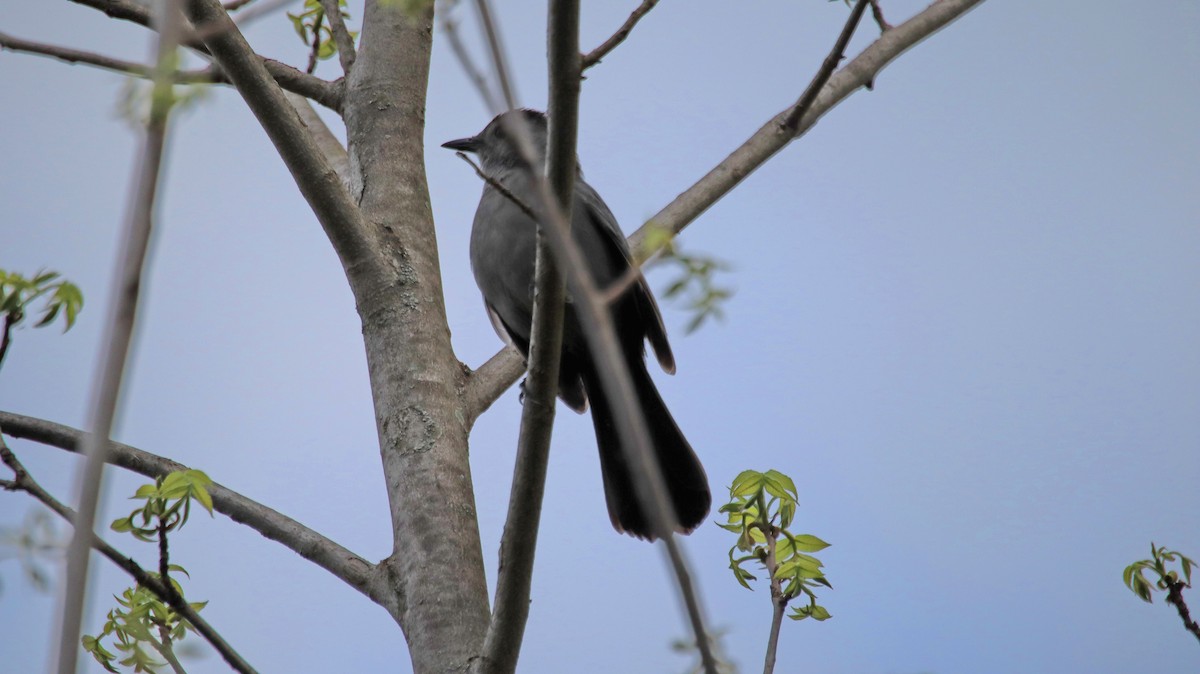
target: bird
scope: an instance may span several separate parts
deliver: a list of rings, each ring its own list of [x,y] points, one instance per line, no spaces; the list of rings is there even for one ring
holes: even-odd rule
[[[476,154],[487,180],[473,221],[469,247],[472,271],[497,334],[528,358],[532,319],[537,223],[526,210],[540,211],[535,180],[540,180],[524,157],[530,156],[544,168],[549,120],[543,112],[516,108],[495,117],[478,135],[445,142],[443,148]],[[647,369],[645,344],[648,340],[663,371],[674,374],[675,362],[657,303],[644,277],[639,272],[609,307],[612,323],[649,430],[654,457],[660,468],[680,526],[678,533],[689,533],[702,523],[711,506],[711,495],[704,467],[669,411]],[[558,396],[570,409],[583,414],[590,405],[609,517],[615,530],[649,541],[657,539],[654,527],[635,494],[634,478],[619,436],[613,406],[601,386],[598,369],[589,350],[569,292],[565,309]],[[577,163],[572,205],[571,234],[586,260],[591,279],[600,290],[629,277],[634,261],[615,216],[594,188],[584,181]]]

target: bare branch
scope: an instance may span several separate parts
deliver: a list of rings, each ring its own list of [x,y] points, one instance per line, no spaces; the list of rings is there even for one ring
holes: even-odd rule
[[[464,412],[469,424],[473,424],[476,419],[492,405],[500,394],[515,382],[527,370],[523,357],[517,349],[511,346],[506,346],[478,368],[469,372],[468,384],[464,390],[465,401]]]
[[[315,144],[344,185],[349,185],[349,161],[346,149],[316,112],[312,106],[308,98],[285,90],[284,94],[304,125],[312,135]]]
[[[13,326],[15,322],[15,315],[8,312],[5,316],[2,328],[0,328],[0,367],[2,365],[8,349],[11,343],[11,334]]]
[[[864,13],[868,0],[857,0],[834,46],[822,63],[817,73],[799,99],[788,113],[784,123],[785,129],[794,136],[800,119],[810,109],[817,96],[832,75],[843,58],[845,49]]]
[[[143,272],[148,253],[158,184],[164,154],[169,117],[173,105],[172,78],[179,35],[182,30],[181,0],[169,0],[160,7],[162,14],[156,21],[159,36],[153,73],[154,89],[136,176],[135,193],[129,209],[116,270],[116,281],[102,340],[102,354],[89,403],[89,432],[81,445],[81,453],[87,458],[78,478],[78,523],[67,551],[67,572],[58,655],[59,674],[72,674],[76,669],[82,620],[86,597],[92,535],[103,488],[103,469],[107,458],[108,442],[116,416],[120,393],[135,326]]]
[[[388,605],[374,591],[375,566],[342,546],[287,516],[215,482],[209,489],[215,510],[296,552],[299,556],[319,566],[378,603]],[[71,452],[77,452],[84,435],[83,431],[45,420],[0,411],[0,425],[8,435],[37,442]],[[187,465],[116,442],[108,442],[108,461],[114,465],[151,478],[162,477],[172,472],[187,470]]]
[[[232,12],[240,9],[256,0],[231,0],[225,3],[221,6],[228,12]]]
[[[96,550],[134,578],[138,584],[147,588],[195,627],[197,632],[215,648],[233,669],[244,674],[254,674],[255,670],[238,654],[210,624],[197,614],[187,602],[165,582],[161,582],[149,574],[131,558],[121,553],[104,541],[93,532],[88,539],[89,547]],[[25,491],[74,526],[78,515],[44,490],[32,477],[0,436],[0,459],[15,473],[12,481],[0,481],[4,489]]]
[[[258,55],[272,77],[285,89],[312,99],[325,106],[340,113],[342,105],[342,85],[340,81],[330,82],[302,72],[284,63]],[[132,22],[152,29],[149,11],[146,7],[131,0],[70,0],[73,2],[99,10],[111,17]],[[204,43],[194,34],[185,36],[181,43],[203,54],[209,53]]]
[[[885,32],[893,27],[891,24],[886,21],[883,14],[878,0],[870,0],[870,4],[873,17],[880,30],[881,33]]]
[[[344,22],[338,0],[320,0],[337,48],[339,58],[344,74],[349,74],[356,56],[354,41]]]
[[[458,32],[458,22],[450,17],[448,12],[443,12],[439,21],[442,30],[446,36],[452,51],[469,80],[483,99],[485,107],[491,112],[495,113],[501,109],[500,103],[484,75],[475,65]]]
[[[190,0],[188,8],[191,19],[198,25],[225,28],[208,35],[206,44],[273,142],[305,198],[325,230],[345,269],[374,258],[374,246],[368,238],[360,212],[342,183],[318,148],[269,72],[270,68],[249,46],[240,32],[215,0]]]
[[[311,76],[314,72],[319,58],[321,43],[321,30],[325,17],[324,11],[316,15],[311,42],[310,51],[307,65],[305,72]]]
[[[509,71],[497,28],[491,16],[489,0],[475,0],[475,3],[486,42],[489,46],[494,71],[507,109],[512,109],[516,107],[516,95],[509,76]]]
[[[142,78],[151,78],[153,69],[140,63],[126,61],[91,52],[26,40],[0,32],[0,49],[7,49],[16,52],[22,52],[50,57],[72,64],[79,63]],[[187,83],[211,83],[220,81],[219,74],[210,68],[192,71],[180,71],[173,74],[174,82]]]
[[[621,27],[611,36],[600,45],[582,57],[581,72],[585,71],[599,62],[626,39],[639,21],[657,4],[659,0],[643,0],[639,6],[633,11]]]
[[[535,258],[535,285],[528,373],[510,498],[500,549],[500,560],[493,610],[479,663],[481,671],[495,674],[515,672],[529,612],[530,593],[558,389],[565,311],[566,287],[545,232],[538,230]],[[579,19],[579,0],[552,0],[549,4],[547,61],[549,73],[550,122],[546,171],[563,218],[570,223],[577,166],[576,149],[580,80],[578,41]]]
[[[630,237],[630,246],[639,257],[650,257],[654,251],[646,251],[641,244],[650,228],[663,228],[674,234],[678,233],[791,141],[801,136],[814,126],[819,119],[854,92],[874,81],[879,72],[906,51],[978,5],[984,0],[939,0],[914,17],[888,31],[831,77],[806,113],[800,119],[793,132],[785,129],[784,123],[795,106],[791,106],[763,125],[758,131],[696,183],[677,197]]]

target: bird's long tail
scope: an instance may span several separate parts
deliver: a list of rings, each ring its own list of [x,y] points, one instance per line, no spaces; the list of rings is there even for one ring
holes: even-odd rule
[[[702,465],[668,410],[646,368],[642,357],[628,359],[631,377],[650,432],[654,456],[658,463],[681,526],[680,533],[688,533],[702,523],[711,506],[711,496],[706,475]],[[591,413],[596,435],[608,510],[614,528],[642,539],[654,540],[653,527],[638,500],[629,464],[622,449],[612,407],[604,394],[597,373],[584,371],[583,380],[591,406]]]

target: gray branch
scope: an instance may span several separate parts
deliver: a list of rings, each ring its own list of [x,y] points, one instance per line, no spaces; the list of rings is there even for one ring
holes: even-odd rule
[[[340,111],[342,103],[342,81],[329,82],[303,72],[286,64],[265,57],[257,56],[281,87],[311,99],[335,111]],[[69,0],[103,12],[110,17],[131,22],[153,29],[150,13],[147,7],[132,0]],[[191,36],[186,36],[181,43],[203,54],[209,53],[203,41]]]
[[[535,287],[529,363],[511,493],[500,549],[500,560],[493,611],[478,669],[488,674],[508,674],[515,672],[528,618],[532,578],[557,397],[565,311],[566,285],[543,227],[538,230],[535,263]],[[549,73],[549,133],[547,149],[547,177],[564,220],[570,223],[577,166],[576,147],[580,85],[580,67],[578,47],[579,0],[552,0],[549,4],[547,61]]]
[[[330,27],[337,49],[340,62],[344,73],[349,74],[356,56],[356,52],[353,38],[350,34],[344,22],[338,0],[320,0]]]
[[[95,53],[54,45],[26,40],[0,32],[0,49],[6,49],[15,52],[21,52],[50,57],[72,64],[82,64],[137,77],[150,78],[153,74],[153,69],[143,64],[119,59]],[[191,71],[180,71],[173,74],[174,81],[181,83],[211,83],[221,81],[219,73],[210,69]]]
[[[659,0],[643,0],[639,6],[633,11],[621,27],[611,36],[600,45],[582,57],[581,72],[586,70],[599,62],[625,40],[639,21],[651,10],[655,7]]]
[[[89,545],[131,576],[140,585],[148,589],[190,623],[202,637],[214,647],[234,670],[246,674],[255,674],[255,670],[225,641],[223,637],[176,592],[145,571],[137,562],[117,550],[95,534],[91,532]],[[31,476],[0,436],[0,459],[15,473],[12,481],[0,481],[0,486],[9,490],[26,492],[74,526],[78,515],[48,493]]]
[[[294,551],[303,558],[326,570],[373,600],[386,606],[385,599],[374,592],[375,566],[342,546],[296,521],[215,482],[209,489],[215,510]],[[46,420],[0,411],[0,425],[8,435],[77,453],[85,432]],[[118,442],[109,442],[107,458],[111,464],[151,478],[162,477],[172,472],[187,470],[189,466]]]

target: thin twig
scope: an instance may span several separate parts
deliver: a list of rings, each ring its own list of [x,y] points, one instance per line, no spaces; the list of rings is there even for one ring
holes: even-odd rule
[[[2,366],[8,349],[11,343],[11,333],[15,320],[15,315],[11,313],[6,313],[5,316],[2,331],[0,331],[0,366]]]
[[[480,166],[473,161],[468,155],[461,151],[454,154],[470,165],[471,165],[477,175],[489,185],[499,192],[507,199],[519,208],[531,219],[537,221],[539,218],[529,205],[524,202],[511,192],[507,187],[491,176],[484,173]]]
[[[880,30],[881,33],[885,32],[891,29],[893,26],[885,20],[883,13],[879,4],[879,0],[870,0],[870,4],[873,17]]]
[[[138,584],[147,588],[195,627],[197,632],[217,650],[231,667],[244,674],[254,674],[255,670],[240,656],[210,624],[197,614],[195,610],[176,592],[168,592],[160,581],[147,572],[131,558],[115,549],[93,532],[83,538],[88,541],[88,550],[95,549],[131,576]],[[52,496],[34,480],[0,435],[0,460],[14,472],[14,479],[3,483],[4,489],[24,491],[45,505],[58,515],[74,525],[76,532],[80,531],[77,514]],[[78,649],[78,636],[73,647]]]
[[[315,70],[319,55],[321,43],[321,31],[322,25],[325,15],[324,10],[316,14],[315,23],[313,27],[313,34],[309,57],[305,72],[311,75]]]
[[[659,0],[643,0],[639,6],[635,9],[616,32],[593,50],[582,56],[581,65],[581,72],[585,71],[599,62],[626,39],[639,21],[651,10],[655,7]]]
[[[337,50],[343,73],[348,75],[356,57],[356,52],[353,39],[345,24],[338,0],[321,0]]]
[[[46,56],[72,64],[78,63],[143,78],[153,77],[153,69],[143,64],[119,59],[95,53],[54,45],[26,40],[0,32],[0,49]],[[214,70],[206,68],[192,71],[179,71],[174,74],[174,81],[181,83],[210,83],[219,81],[219,76]]]
[[[228,12],[232,12],[240,9],[245,6],[250,4],[256,0],[231,0],[222,4],[222,7]]]
[[[480,95],[488,111],[494,114],[501,110],[500,103],[483,73],[477,68],[465,46],[458,31],[459,22],[449,17],[449,12],[443,12],[440,21],[441,28],[446,36],[452,51],[464,72],[475,89]]]
[[[776,537],[769,532],[764,531],[767,545],[767,553],[764,563],[770,579],[770,597],[773,608],[773,612],[764,664],[764,674],[772,674],[775,667],[780,630],[787,602],[783,596],[781,580],[777,577],[776,570],[777,566],[776,553]],[[766,511],[762,509],[760,516],[764,515]]]
[[[174,653],[170,643],[169,634],[165,626],[160,626],[160,636],[163,641],[156,640],[148,634],[145,635],[146,640],[150,642],[151,646],[167,661],[175,674],[187,674],[185,670]]]
[[[280,87],[311,99],[337,112],[341,113],[343,89],[341,81],[329,82],[315,76],[307,74],[287,64],[255,54]],[[148,8],[132,0],[69,0],[103,12],[110,17],[127,21],[153,29]],[[183,44],[203,55],[210,55],[208,48],[200,38],[208,33],[209,27],[202,31],[194,31],[183,35]],[[238,17],[244,24],[246,16],[252,12],[268,11],[280,6],[282,2],[272,2],[248,10]],[[228,20],[227,15],[222,9],[222,16]]]
[[[845,50],[865,10],[868,0],[857,0],[834,46],[824,60],[817,73],[799,99],[788,113],[783,123],[784,129],[794,135],[800,120],[811,108],[817,96],[828,81],[843,58]]]
[[[516,107],[516,94],[510,79],[508,66],[503,47],[500,41],[499,32],[493,20],[488,0],[474,0],[484,33],[485,40],[489,46],[494,71],[507,109],[512,109]]]
[[[181,0],[169,0],[160,6],[162,14],[156,21],[159,36],[155,62],[153,105],[147,123],[137,172],[135,193],[127,218],[116,274],[116,281],[105,328],[100,366],[95,377],[89,407],[89,425],[92,431],[85,437],[81,451],[87,458],[78,478],[78,524],[67,551],[67,573],[58,656],[58,671],[62,674],[73,674],[76,668],[83,613],[86,602],[91,540],[103,487],[103,469],[107,460],[108,442],[116,417],[121,388],[135,325],[143,271],[148,253],[158,184],[165,150],[168,120],[173,103],[172,85],[176,51],[182,26]]]
[[[1200,624],[1191,618],[1189,608],[1186,604],[1182,594],[1182,590],[1189,585],[1183,581],[1167,579],[1168,585],[1168,593],[1166,599],[1167,603],[1175,606],[1186,630],[1200,640]]]

